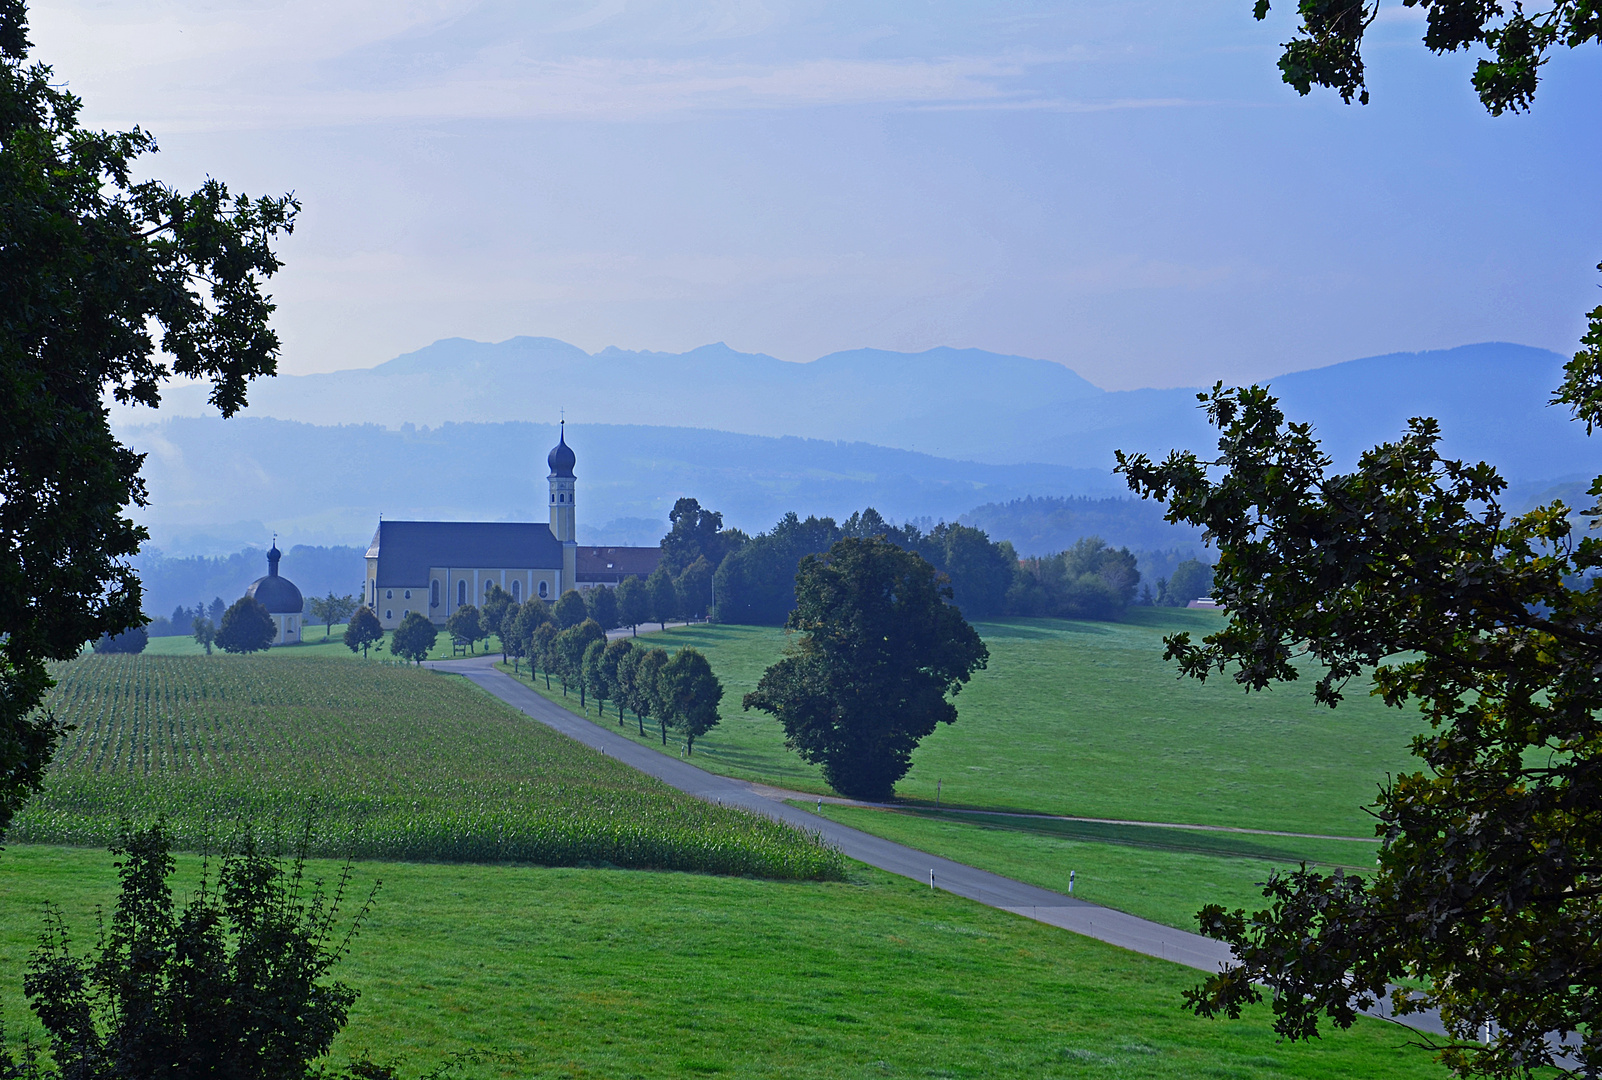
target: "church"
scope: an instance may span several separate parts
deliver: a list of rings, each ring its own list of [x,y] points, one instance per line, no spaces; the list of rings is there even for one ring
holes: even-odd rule
[[[576,455],[565,442],[565,421],[557,445],[548,453],[549,523],[380,521],[366,556],[365,603],[374,611],[385,629],[395,629],[408,614],[419,611],[441,626],[461,606],[481,603],[492,584],[503,588],[518,604],[534,596],[549,603],[569,589],[614,588],[627,577],[648,577],[659,563],[659,547],[580,547],[576,541],[575,473]]]

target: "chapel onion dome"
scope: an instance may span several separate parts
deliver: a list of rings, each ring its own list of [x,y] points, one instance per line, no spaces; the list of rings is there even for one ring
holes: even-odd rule
[[[291,581],[279,575],[278,568],[281,555],[275,542],[267,554],[269,575],[258,579],[247,588],[245,595],[255,599],[263,605],[270,615],[301,614],[305,603],[300,590]]]
[[[548,462],[551,477],[574,478],[573,468],[576,462],[576,456],[570,447],[565,443],[565,422],[562,427],[562,432],[559,436],[559,443],[550,452],[548,456]]]

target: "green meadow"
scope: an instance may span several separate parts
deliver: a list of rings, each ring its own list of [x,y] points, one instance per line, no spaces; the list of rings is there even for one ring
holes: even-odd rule
[[[1248,695],[1228,679],[1182,680],[1162,658],[1162,636],[1183,629],[1201,635],[1220,625],[1220,615],[1202,611],[1132,608],[1126,621],[1115,623],[1022,619],[976,623],[990,650],[990,663],[956,697],[960,718],[924,740],[896,794],[907,803],[954,806],[1163,823],[1204,824],[1364,838],[1373,836],[1373,821],[1363,810],[1387,774],[1413,767],[1407,742],[1423,725],[1415,713],[1385,708],[1358,686],[1337,711],[1315,705],[1308,682]],[[785,748],[779,724],[766,714],[742,711],[740,701],[785,646],[785,632],[771,628],[695,625],[641,636],[640,643],[675,648],[690,645],[706,653],[725,688],[720,725],[696,741],[695,756],[703,768],[806,792],[828,793],[817,772]]]
[[[1276,1043],[1263,1006],[1234,1021],[1200,1021],[1181,1010],[1180,995],[1198,974],[972,903],[858,866],[843,883],[785,882],[666,872],[369,862],[357,865],[356,895],[382,880],[376,910],[337,975],[362,993],[335,1050],[335,1062],[363,1052],[399,1064],[408,1080],[449,1063],[463,1080],[506,1077],[1003,1078],[1386,1078],[1432,1080],[1448,1075],[1393,1026],[1368,1020],[1309,1044]],[[0,855],[0,997],[11,1038],[41,1033],[20,994],[20,974],[41,928],[44,903],[55,904],[83,947],[92,940],[95,912],[114,901],[112,857],[102,851],[16,844]],[[195,881],[198,859],[181,856],[178,897]],[[336,863],[312,863],[313,872],[332,878]]]
[[[904,811],[823,804],[820,811],[825,817],[906,845],[1062,893],[1072,892],[1075,897],[1196,933],[1196,914],[1206,902],[1254,911],[1264,906],[1260,886],[1274,869],[1286,869],[1304,863],[1359,872],[1372,867],[1377,845],[1371,842],[1323,841],[1053,820],[980,817],[918,809]],[[814,810],[814,803],[795,803]]]

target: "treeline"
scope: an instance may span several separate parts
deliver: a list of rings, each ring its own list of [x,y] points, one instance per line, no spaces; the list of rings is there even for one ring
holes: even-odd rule
[[[1113,618],[1135,599],[1140,582],[1135,556],[1125,548],[1112,548],[1092,536],[1053,556],[1021,560],[1010,543],[992,541],[982,529],[955,523],[893,525],[871,507],[840,522],[828,517],[786,515],[769,530],[754,537],[722,526],[721,514],[701,508],[694,499],[681,499],[674,507],[672,528],[662,542],[664,572],[715,567],[711,580],[712,615],[721,623],[781,625],[795,605],[795,575],[801,558],[825,552],[842,539],[881,538],[926,560],[947,579],[954,603],[969,619],[1013,615],[1043,615],[1083,618]]]
[[[616,624],[616,599],[609,588],[591,589],[587,596],[569,589],[550,607],[536,597],[517,605],[507,593],[492,584],[482,609],[468,604],[452,614],[445,631],[472,643],[494,634],[499,638],[503,654],[519,669],[523,660],[551,687],[554,679],[565,695],[576,691],[586,712],[592,700],[603,718],[610,701],[621,726],[627,711],[632,712],[642,736],[647,722],[655,723],[665,746],[670,729],[684,739],[687,751],[693,753],[693,741],[716,725],[723,689],[703,654],[688,646],[672,654],[660,647],[644,648],[628,637],[608,642],[606,632]],[[670,580],[664,570],[659,580]]]
[[[143,596],[143,610],[154,618],[165,618],[172,626],[171,630],[151,627],[152,636],[190,633],[190,628],[178,629],[183,619],[165,614],[177,607],[192,611],[187,605],[209,593],[218,598],[241,596],[249,584],[266,573],[266,550],[252,547],[226,556],[171,558],[154,549],[143,550],[131,562],[139,574]],[[365,576],[365,548],[350,546],[327,546],[293,545],[283,555],[280,572],[296,584],[307,598],[332,592],[340,596],[358,589]],[[204,615],[215,623],[220,615],[208,609]]]

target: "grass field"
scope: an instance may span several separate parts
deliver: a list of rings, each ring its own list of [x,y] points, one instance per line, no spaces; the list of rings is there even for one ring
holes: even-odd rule
[[[323,625],[305,626],[302,642],[274,647],[261,655],[277,658],[298,658],[309,656],[373,662],[401,663],[400,659],[390,656],[388,645],[393,633],[386,633],[381,648],[370,648],[367,658],[346,648],[343,641],[344,624],[335,624],[325,638]],[[150,638],[143,656],[206,656],[204,648],[188,636]],[[428,659],[452,659],[452,637],[441,630]],[[474,646],[477,655],[499,650],[498,639],[492,636],[487,642],[481,641]],[[221,655],[223,651],[214,647],[213,655]]]
[[[1308,1045],[1276,1044],[1261,1006],[1235,1022],[1199,1021],[1180,1010],[1180,993],[1198,974],[859,868],[846,883],[784,883],[686,874],[491,866],[368,863],[358,867],[358,892],[376,876],[383,879],[378,908],[338,975],[362,992],[335,1059],[364,1050],[401,1063],[410,1079],[458,1054],[460,1077],[743,1077],[800,1079],[861,1077],[1066,1078],[1445,1078],[1396,1028],[1369,1020]],[[12,1038],[37,1029],[19,994],[20,973],[39,930],[42,900],[57,904],[82,945],[92,938],[93,912],[115,899],[110,856],[90,850],[15,845],[0,855],[0,953],[4,1012]],[[183,858],[180,872],[192,881],[197,860]]]
[[[61,666],[47,707],[74,728],[58,749],[43,791],[13,820],[9,840],[105,845],[125,816],[141,821],[165,813],[181,847],[200,851],[235,819],[296,823],[316,804],[316,851],[373,858],[530,862],[551,865],[603,864],[782,877],[839,876],[840,857],[803,834],[759,816],[705,804],[550,731],[460,680],[421,669],[267,655],[246,657],[86,657]]]
[[[913,768],[896,790],[901,799],[933,803],[938,785],[944,804],[1143,821],[1210,824],[1359,837],[1373,836],[1373,821],[1362,811],[1388,773],[1414,767],[1406,743],[1424,724],[1414,713],[1385,708],[1357,687],[1334,713],[1313,704],[1308,683],[1247,696],[1230,681],[1181,681],[1162,659],[1162,635],[1181,629],[1207,633],[1221,616],[1201,611],[1134,608],[1124,623],[1019,619],[977,624],[991,651],[990,663],[957,697],[959,720],[928,737],[915,754]],[[720,725],[697,740],[695,757],[707,769],[806,791],[826,791],[816,770],[785,749],[779,724],[765,714],[741,712],[740,701],[784,646],[784,632],[769,628],[693,626],[642,636],[641,643],[696,647],[706,653],[726,689]]]
[[[1265,905],[1259,886],[1273,869],[1292,869],[1303,862],[1360,871],[1372,868],[1377,845],[1369,842],[1327,841],[1045,820],[988,818],[979,823],[970,817],[927,811],[903,812],[824,804],[819,812],[810,804],[797,804],[831,819],[907,845],[1065,894],[1073,872],[1073,896],[1196,933],[1195,913],[1207,902],[1256,911]]]

